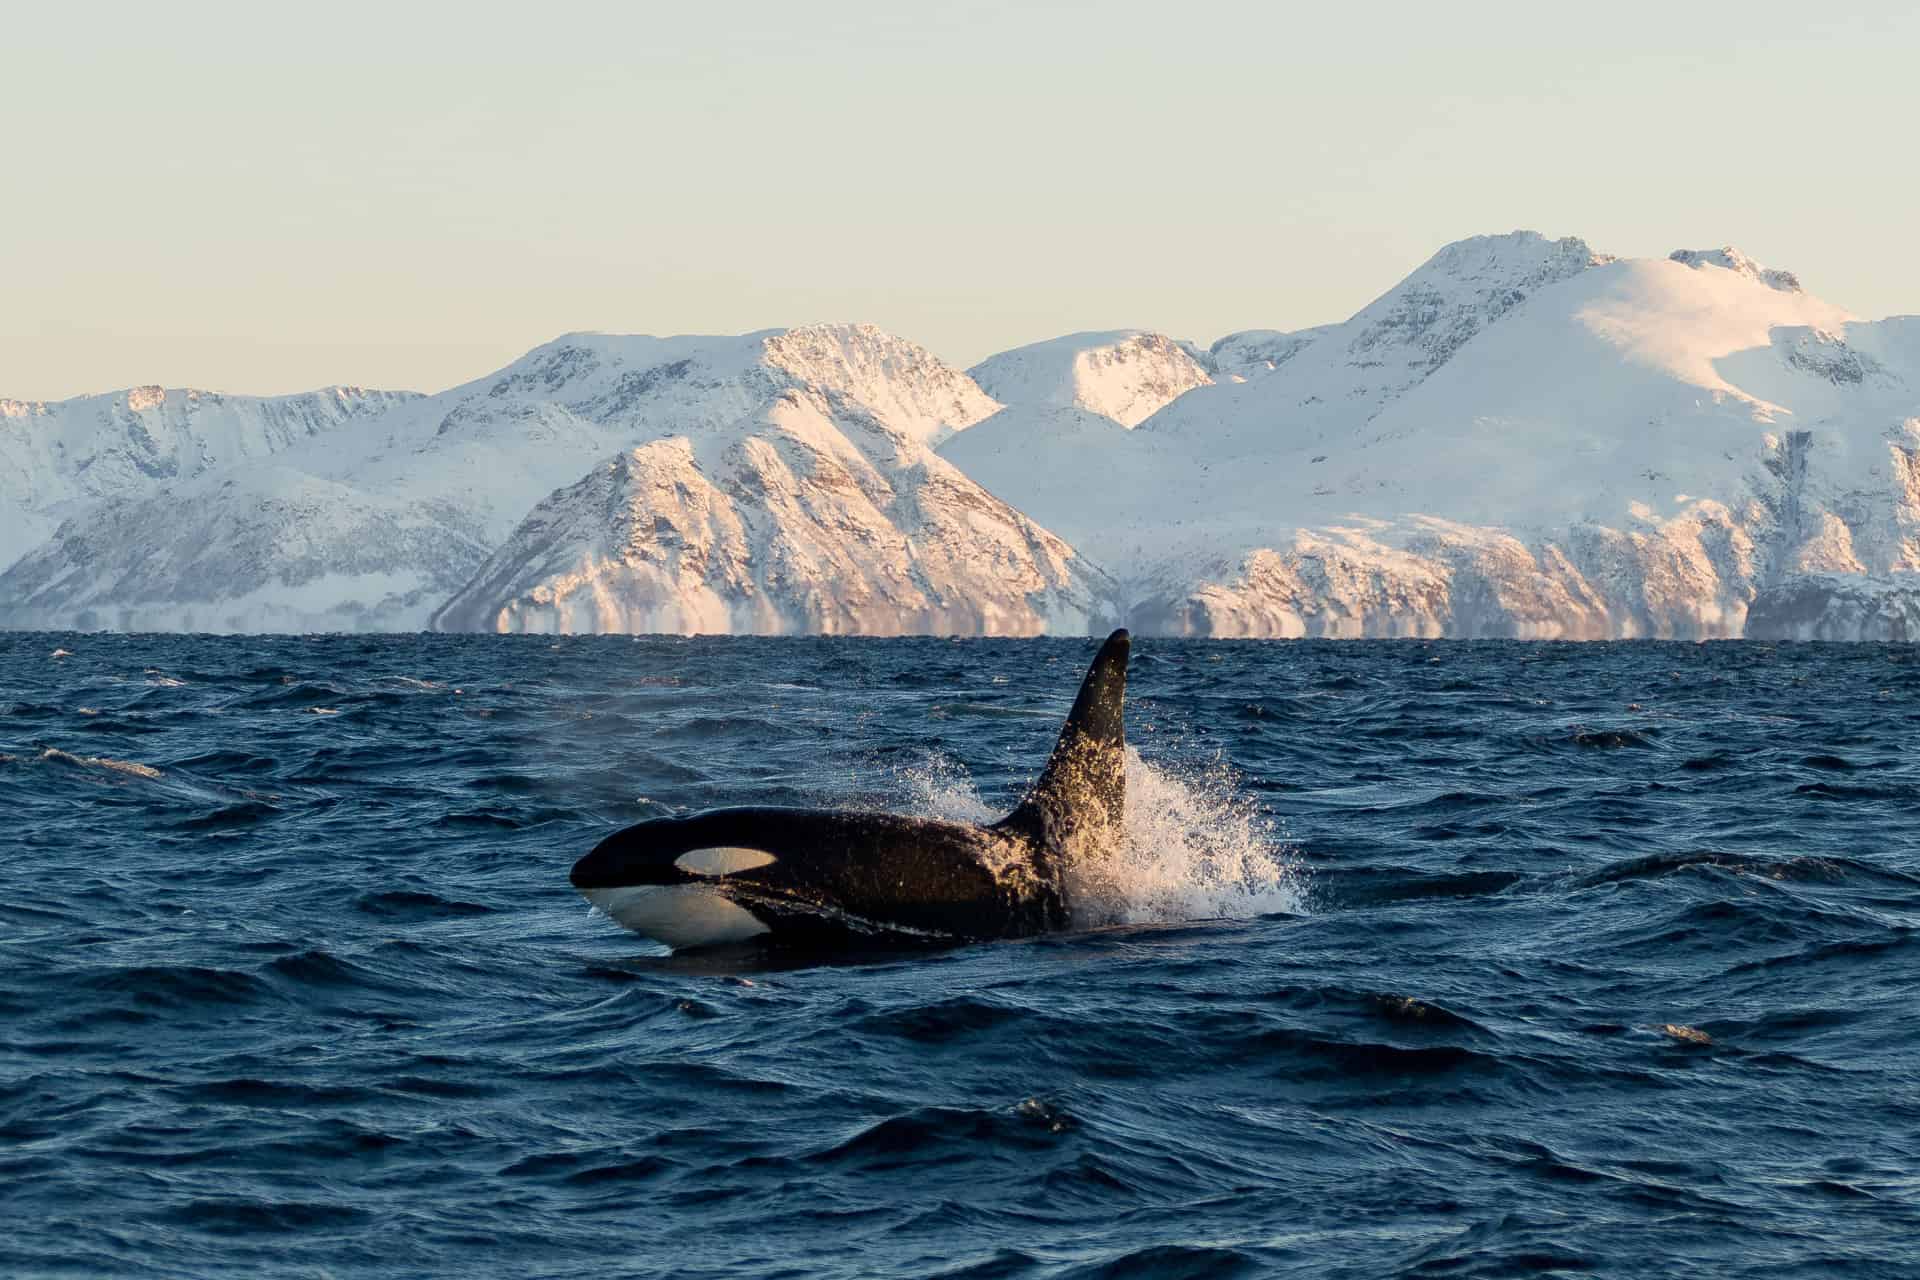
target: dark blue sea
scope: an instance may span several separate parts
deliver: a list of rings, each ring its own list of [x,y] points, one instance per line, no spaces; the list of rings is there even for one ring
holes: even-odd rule
[[[1094,641],[416,637],[221,638],[2,634],[0,654],[0,1273],[23,1276],[1424,1276],[1916,1276],[1920,1256],[1920,649],[1865,646],[1135,641],[1128,854],[1075,933],[901,954],[674,957],[592,913],[566,882],[571,862],[615,827],[727,803],[872,805],[969,818],[1009,809],[1050,748]]]

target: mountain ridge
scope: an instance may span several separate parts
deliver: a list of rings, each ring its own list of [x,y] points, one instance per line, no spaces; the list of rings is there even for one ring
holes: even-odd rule
[[[1072,334],[999,353],[964,373],[871,324],[815,325],[731,335],[564,334],[481,378],[430,396],[339,388],[266,399],[144,388],[58,403],[0,401],[0,461],[12,460],[8,538],[0,543],[0,625],[329,629],[503,628],[1028,633],[1126,622],[1143,631],[1220,635],[1740,636],[1909,635],[1920,572],[1920,318],[1862,321],[1732,247],[1620,260],[1577,239],[1518,232],[1454,242],[1346,321],[1299,331],[1239,330],[1205,347],[1141,329]]]

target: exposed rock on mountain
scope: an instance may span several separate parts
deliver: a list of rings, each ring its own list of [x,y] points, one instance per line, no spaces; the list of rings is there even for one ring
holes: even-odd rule
[[[1729,246],[1712,250],[1675,250],[1669,260],[1691,267],[1714,266],[1740,274],[1783,292],[1802,292],[1802,287],[1797,277],[1792,272],[1763,268],[1736,248]]]
[[[1765,640],[1908,642],[1920,641],[1920,574],[1907,573],[1875,578],[1853,575],[1808,575],[1791,578],[1761,590],[1747,612],[1746,638]]]

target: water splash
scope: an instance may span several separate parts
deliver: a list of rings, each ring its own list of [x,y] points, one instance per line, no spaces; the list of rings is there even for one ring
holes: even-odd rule
[[[893,765],[887,769],[889,790],[909,812],[949,821],[988,825],[1005,816],[1004,810],[997,810],[982,799],[974,780],[963,764],[949,756],[936,752],[930,752],[908,763]]]
[[[1240,775],[1223,761],[1156,766],[1129,746],[1124,833],[1118,846],[1067,868],[1068,888],[1078,926],[1089,927],[1117,924],[1248,917],[1306,911],[1305,871],[1289,854],[1275,824],[1242,789]]]
[[[1248,917],[1306,911],[1305,870],[1289,857],[1273,821],[1244,793],[1238,773],[1220,761],[1174,765],[1150,763],[1129,747],[1124,836],[1118,846],[1068,868],[1068,889],[1077,927],[1089,928],[1122,924]],[[948,755],[930,754],[888,770],[888,789],[909,812],[952,821],[989,825],[1005,814],[983,800],[966,768]]]

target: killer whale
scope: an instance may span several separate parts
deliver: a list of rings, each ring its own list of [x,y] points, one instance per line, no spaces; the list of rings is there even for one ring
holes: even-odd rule
[[[1124,699],[1131,636],[1123,629],[1111,633],[1095,656],[1039,779],[1016,808],[1001,821],[984,826],[880,812],[748,806],[643,822],[610,835],[574,864],[569,880],[594,906],[631,930],[680,950],[756,941],[825,945],[855,942],[966,941],[1027,936],[1067,927],[1070,906],[1064,871],[1076,858],[1095,854],[1117,834],[1125,799]]]

